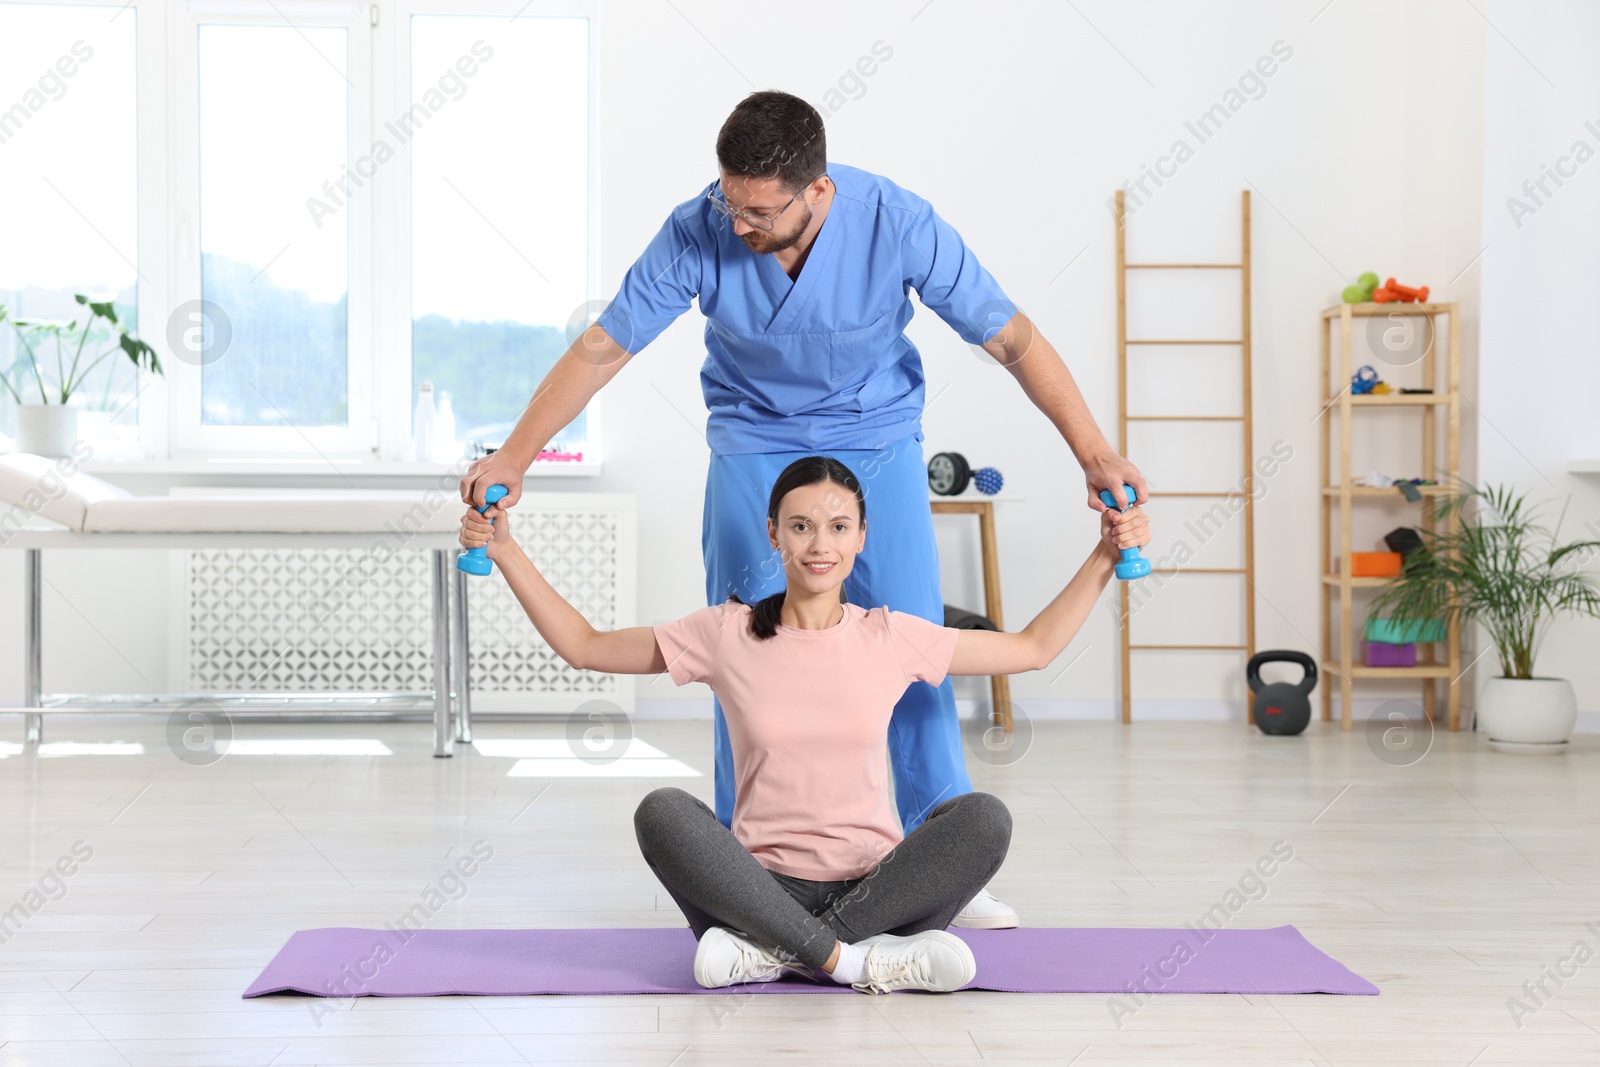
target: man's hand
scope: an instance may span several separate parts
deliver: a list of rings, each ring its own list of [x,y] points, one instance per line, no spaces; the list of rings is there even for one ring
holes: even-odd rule
[[[484,546],[488,558],[495,561],[504,547],[512,542],[509,517],[498,503],[481,514],[474,508],[467,510],[463,516],[459,540],[463,547],[470,549]]]
[[[527,469],[525,464],[518,463],[502,450],[474,461],[461,481],[460,490],[462,502],[473,507],[482,507],[485,503],[485,493],[490,486],[500,484],[506,486],[507,494],[497,505],[501,508],[510,508],[520,500],[523,479]]]
[[[1108,446],[1083,464],[1087,489],[1089,506],[1096,511],[1107,510],[1099,495],[1100,489],[1108,490],[1123,510],[1131,502],[1126,499],[1124,485],[1132,485],[1137,493],[1137,502],[1144,503],[1150,498],[1146,480],[1134,465]]]

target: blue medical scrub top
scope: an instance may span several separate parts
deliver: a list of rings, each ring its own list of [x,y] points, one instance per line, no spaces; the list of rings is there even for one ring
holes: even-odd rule
[[[677,207],[626,275],[618,294],[597,322],[627,352],[638,353],[699,298],[707,356],[701,371],[709,445],[720,454],[735,454],[873,448],[919,433],[926,385],[918,350],[903,334],[914,313],[911,290],[968,343],[988,341],[1018,310],[956,232],[924,199],[880,176],[852,167],[829,163],[827,172],[837,190],[798,279],[793,281],[772,255],[752,252],[704,197],[711,187]]]

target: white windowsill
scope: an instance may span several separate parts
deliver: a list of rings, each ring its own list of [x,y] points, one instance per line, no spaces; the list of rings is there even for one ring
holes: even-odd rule
[[[360,477],[429,478],[464,471],[469,461],[463,458],[453,463],[428,463],[409,461],[385,461],[367,457],[279,456],[250,457],[246,456],[184,457],[165,459],[144,459],[132,454],[135,445],[125,441],[88,441],[96,456],[80,464],[78,468],[93,475],[240,475],[326,477],[331,478]],[[536,461],[528,471],[528,477],[593,477],[602,474],[602,461],[591,458],[580,461]],[[0,455],[14,453],[14,441],[0,434]]]
[[[94,475],[138,474],[145,475],[250,474],[280,476],[287,475],[311,477],[373,477],[424,478],[465,472],[466,462],[454,464],[372,460],[274,457],[257,460],[233,457],[219,458],[92,460],[83,463],[80,469]],[[597,476],[602,473],[601,462],[587,459],[579,462],[536,461],[529,469],[527,477],[574,477]]]

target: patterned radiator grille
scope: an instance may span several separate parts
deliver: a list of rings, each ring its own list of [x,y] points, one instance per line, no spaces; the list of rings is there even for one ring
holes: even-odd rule
[[[433,687],[430,551],[379,549],[241,549],[189,550],[183,563],[187,611],[184,626],[189,692],[322,691],[424,692]],[[516,514],[518,539],[550,584],[599,630],[629,625],[633,608],[631,509],[537,511],[525,505]],[[539,635],[499,575],[471,580],[468,604],[472,688],[475,693],[622,696],[617,676],[575,670],[558,657]]]

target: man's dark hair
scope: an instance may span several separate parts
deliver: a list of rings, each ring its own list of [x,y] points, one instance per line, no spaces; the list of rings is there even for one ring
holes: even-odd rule
[[[738,104],[721,127],[716,142],[716,153],[720,167],[726,174],[757,178],[779,178],[787,191],[797,192],[826,170],[826,147],[824,126],[820,114],[805,101],[789,93],[769,90],[752,93]]]

